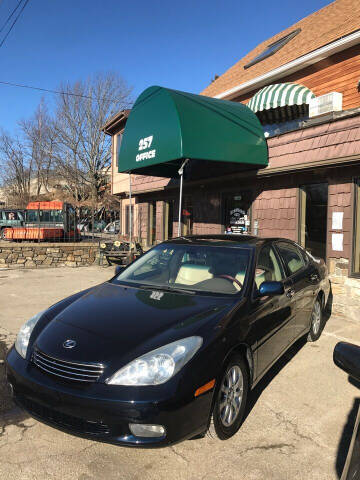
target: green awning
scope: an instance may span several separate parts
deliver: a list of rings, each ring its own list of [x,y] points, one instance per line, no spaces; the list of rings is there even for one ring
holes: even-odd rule
[[[262,89],[251,98],[247,105],[254,113],[280,107],[309,104],[310,100],[315,97],[314,93],[309,89],[303,85],[291,83],[281,83],[267,86]]]
[[[137,98],[127,121],[119,153],[119,172],[129,172],[155,176],[172,177],[177,176],[178,170],[184,159],[219,162],[221,167],[224,163],[241,164],[254,168],[265,167],[268,163],[267,145],[261,124],[255,114],[247,107],[240,103],[221,100],[160,87],[154,86],[147,89]]]

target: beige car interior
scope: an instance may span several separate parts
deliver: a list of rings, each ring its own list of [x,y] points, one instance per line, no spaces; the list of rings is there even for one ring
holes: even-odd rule
[[[259,264],[255,274],[255,282],[258,289],[264,281],[282,281],[282,275],[278,262],[272,249],[269,249],[262,258],[260,253]],[[214,278],[214,276],[211,272],[211,267],[207,265],[195,264],[188,262],[181,265],[174,283],[186,285],[194,285],[203,281]],[[241,270],[234,276],[243,286],[245,279],[246,271]],[[237,291],[241,289],[239,285],[235,281],[233,284]]]
[[[175,282],[180,284],[187,285],[194,285],[200,282],[214,278],[214,274],[210,273],[211,267],[206,265],[201,265],[186,263],[181,266],[176,277]],[[241,271],[236,274],[235,278],[243,285],[245,278],[245,272]],[[236,289],[240,291],[240,286],[234,282],[233,284]]]
[[[176,278],[175,283],[186,285],[193,285],[200,282],[213,278],[213,275],[209,271],[211,267],[204,265],[200,265],[187,263],[182,265],[179,270]]]

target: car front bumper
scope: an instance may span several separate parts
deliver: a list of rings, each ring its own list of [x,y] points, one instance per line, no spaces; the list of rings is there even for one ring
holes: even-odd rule
[[[124,400],[118,393],[122,391],[115,387],[98,383],[87,387],[62,381],[44,373],[30,362],[23,360],[13,347],[9,353],[7,359],[7,378],[12,390],[14,401],[32,416],[40,421],[70,434],[94,440],[126,446],[151,448],[171,445],[205,432],[207,428],[212,400],[212,392],[208,392],[198,397],[187,398],[181,394],[157,400]],[[134,437],[129,428],[129,423],[160,425],[165,426],[165,435],[161,437]]]

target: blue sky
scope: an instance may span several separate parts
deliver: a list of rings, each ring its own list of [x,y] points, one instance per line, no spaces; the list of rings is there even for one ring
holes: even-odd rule
[[[108,70],[118,72],[133,88],[134,99],[146,87],[155,84],[197,93],[204,89],[215,74],[221,74],[256,45],[304,17],[328,4],[330,0],[308,0],[285,2],[281,0],[244,2],[240,0],[170,0],[166,1],[82,0],[30,0],[22,15],[0,50],[0,80],[54,89],[63,81],[76,81],[96,72]],[[0,126],[11,132],[15,131],[18,120],[31,116],[43,94],[35,91],[0,85]],[[3,22],[18,0],[3,0],[0,4],[0,29]],[[53,95],[46,94],[45,98],[51,106]]]

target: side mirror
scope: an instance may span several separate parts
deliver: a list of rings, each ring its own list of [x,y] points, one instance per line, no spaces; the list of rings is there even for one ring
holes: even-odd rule
[[[116,265],[115,270],[115,275],[119,275],[125,268],[124,266],[120,265]]]
[[[345,342],[338,342],[334,349],[333,356],[333,360],[336,366],[337,366],[359,382],[360,380],[360,347],[356,345]]]
[[[265,281],[260,285],[259,290],[259,296],[262,297],[269,296],[282,295],[284,292],[284,287],[282,282],[276,281]]]

